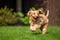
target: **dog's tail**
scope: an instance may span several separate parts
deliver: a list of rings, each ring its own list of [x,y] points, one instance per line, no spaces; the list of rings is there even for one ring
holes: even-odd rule
[[[49,10],[47,10],[46,18],[47,17],[49,16]]]

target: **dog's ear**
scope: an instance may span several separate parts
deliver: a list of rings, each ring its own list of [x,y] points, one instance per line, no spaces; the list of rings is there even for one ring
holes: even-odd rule
[[[46,18],[47,17],[49,16],[49,10],[47,10]]]
[[[38,13],[43,14],[44,13],[43,10],[43,8],[41,8],[37,10],[40,12]]]
[[[39,9],[39,14],[44,14],[40,11]]]
[[[39,14],[46,14],[42,11],[44,10],[38,10]]]
[[[27,16],[31,16],[31,12],[29,11],[28,10]]]

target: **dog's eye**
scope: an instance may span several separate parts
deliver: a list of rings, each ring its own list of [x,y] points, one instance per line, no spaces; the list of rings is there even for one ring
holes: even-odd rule
[[[41,13],[43,12],[39,11],[40,14],[43,14]]]

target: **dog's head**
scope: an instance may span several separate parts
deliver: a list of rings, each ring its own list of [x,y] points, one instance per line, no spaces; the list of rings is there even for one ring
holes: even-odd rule
[[[33,11],[30,11],[26,14],[30,17],[34,17],[35,18],[39,15],[39,11],[37,10]]]

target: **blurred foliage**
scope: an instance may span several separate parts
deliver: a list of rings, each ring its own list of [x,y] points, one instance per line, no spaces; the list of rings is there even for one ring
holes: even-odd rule
[[[24,14],[21,12],[16,12],[18,13],[14,12],[13,13],[13,9],[10,9],[5,6],[5,7],[0,9],[0,25],[13,25],[19,22],[23,22],[25,24],[29,25],[29,17],[27,16],[24,17]],[[31,8],[29,9],[31,10],[37,10],[33,7]]]
[[[29,17],[25,16],[27,17],[21,18],[19,19],[23,21],[21,22],[25,22],[23,23],[28,25],[29,23]]]
[[[0,9],[0,25],[3,25],[14,24],[17,22],[18,18],[17,17],[17,13],[13,12],[13,9],[10,9],[5,6],[5,7]]]
[[[19,20],[21,20],[24,24],[28,25],[29,23],[29,17],[27,16],[24,17],[24,14],[22,12],[18,12],[18,14],[20,18]]]
[[[24,14],[22,12],[18,12],[18,16],[22,18],[23,16],[24,18]]]
[[[32,8],[29,9],[32,10],[34,10],[32,11],[36,10],[33,6]]]

